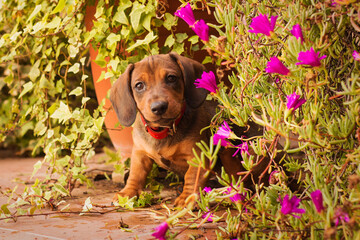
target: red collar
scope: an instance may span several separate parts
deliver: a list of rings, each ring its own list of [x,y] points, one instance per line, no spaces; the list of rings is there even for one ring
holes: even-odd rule
[[[173,126],[172,128],[165,127],[163,130],[159,131],[158,128],[151,128],[147,123],[142,114],[140,114],[141,118],[142,121],[146,129],[146,130],[153,138],[158,139],[162,139],[168,136],[169,134],[170,128],[173,133],[176,131],[176,127],[180,122],[185,112],[186,106],[185,101],[184,103],[181,112],[180,116],[174,121]]]

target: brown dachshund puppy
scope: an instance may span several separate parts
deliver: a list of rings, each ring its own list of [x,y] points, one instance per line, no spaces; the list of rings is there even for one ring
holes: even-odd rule
[[[215,113],[215,104],[209,101],[205,101],[207,91],[194,85],[194,81],[199,78],[206,69],[203,65],[191,59],[183,57],[175,53],[163,55],[150,56],[137,63],[129,65],[126,70],[112,86],[110,99],[122,126],[129,126],[133,125],[133,137],[134,145],[132,150],[130,172],[126,185],[117,195],[133,197],[140,194],[145,184],[146,178],[152,167],[154,161],[161,167],[173,171],[185,177],[183,191],[174,204],[178,206],[183,206],[187,197],[191,194],[198,191],[199,187],[204,187],[207,181],[205,170],[201,169],[198,180],[196,180],[198,169],[186,163],[194,158],[192,148],[201,153],[195,144],[202,140],[208,142],[211,135],[209,131],[204,131],[200,134],[201,130],[209,125],[211,120]],[[240,160],[234,167],[231,153],[225,149],[222,153],[221,160],[226,171],[230,174],[236,174],[240,169]],[[116,194],[114,201],[118,200]]]

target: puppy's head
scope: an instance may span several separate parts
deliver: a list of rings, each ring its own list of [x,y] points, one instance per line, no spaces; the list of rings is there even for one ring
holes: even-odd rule
[[[199,107],[205,99],[207,94],[206,89],[198,88],[194,85],[195,80],[199,78],[205,69],[203,65],[191,59],[183,57],[175,53],[169,53],[171,54],[150,56],[137,63],[129,65],[125,71],[114,84],[111,90],[110,97],[111,102],[121,124],[125,126],[131,126],[136,117],[137,110],[139,110],[148,123],[153,127],[171,127],[173,123],[180,115],[185,101],[187,105],[193,108]]]

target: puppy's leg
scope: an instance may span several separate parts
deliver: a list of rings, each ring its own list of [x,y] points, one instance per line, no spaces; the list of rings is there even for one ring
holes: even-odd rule
[[[124,197],[128,196],[130,198],[139,195],[144,187],[146,182],[146,178],[152,168],[153,160],[151,159],[141,151],[133,151],[131,157],[131,161],[129,177],[127,181],[126,186],[119,192],[114,196],[113,201],[114,203],[118,201],[118,196],[122,196]]]
[[[184,177],[184,186],[183,191],[180,195],[175,201],[175,206],[184,206],[189,202],[185,202],[188,196],[189,196],[193,193],[198,193],[199,189],[199,187],[203,188],[205,185],[209,177],[205,175],[206,171],[202,168],[198,169],[199,168],[190,165]],[[195,201],[195,197],[194,199],[190,199],[189,201]],[[199,172],[198,182],[196,179]]]
[[[224,166],[225,171],[227,174],[235,176],[236,178],[238,177],[237,173],[244,170],[241,163],[241,159],[238,158],[238,156],[233,157],[233,153],[234,154],[236,150],[231,148],[221,150],[219,158],[220,158],[223,168]]]

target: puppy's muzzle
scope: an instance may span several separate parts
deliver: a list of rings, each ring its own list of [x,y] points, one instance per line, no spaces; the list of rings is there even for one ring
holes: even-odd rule
[[[161,115],[165,113],[167,111],[168,107],[168,103],[164,101],[155,101],[157,102],[153,102],[150,107],[152,112],[156,115]]]

